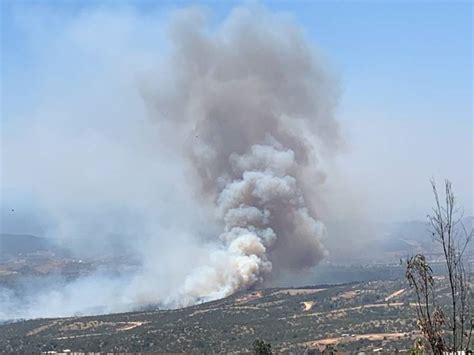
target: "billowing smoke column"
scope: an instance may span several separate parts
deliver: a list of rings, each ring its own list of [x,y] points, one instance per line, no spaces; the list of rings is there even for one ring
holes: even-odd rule
[[[206,24],[205,18],[199,11],[188,10],[180,14],[173,24],[171,34],[173,50],[170,67],[166,72],[170,77],[161,81],[158,88],[144,91],[144,96],[164,119],[170,121],[172,130],[186,139],[185,154],[189,157],[194,175],[200,185],[200,198],[215,208],[216,217],[223,229],[220,239],[222,246],[211,255],[209,265],[196,270],[187,279],[180,293],[180,303],[185,304],[222,297],[263,282],[276,270],[305,268],[317,264],[326,253],[320,239],[325,227],[316,218],[318,187],[325,178],[318,164],[318,156],[335,148],[339,139],[337,122],[333,118],[332,112],[337,100],[337,92],[316,54],[298,28],[285,18],[268,14],[261,9],[245,8],[234,11],[218,30],[211,30]]]

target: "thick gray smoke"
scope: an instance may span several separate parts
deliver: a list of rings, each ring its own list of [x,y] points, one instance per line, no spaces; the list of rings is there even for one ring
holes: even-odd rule
[[[161,118],[171,121],[170,126],[186,139],[185,153],[192,165],[201,194],[200,198],[214,206],[216,218],[222,227],[220,238],[223,248],[212,255],[211,264],[198,270],[187,278],[182,293],[184,302],[219,298],[265,281],[274,269],[299,269],[314,266],[323,258],[326,252],[320,240],[325,228],[317,218],[314,194],[324,175],[318,166],[318,153],[326,152],[339,144],[338,126],[332,114],[336,97],[332,83],[314,50],[297,27],[289,22],[261,11],[256,13],[248,9],[239,9],[234,12],[217,31],[210,31],[201,12],[187,11],[177,17],[171,32],[174,52],[167,72],[171,79],[155,88],[151,84],[143,95]]]
[[[325,167],[340,144],[338,125],[333,115],[338,90],[321,57],[290,18],[256,7],[236,9],[217,25],[208,21],[203,11],[192,8],[177,12],[169,24],[166,40],[160,41],[163,32],[156,13],[144,15],[128,8],[113,11],[105,7],[59,23],[50,20],[54,15],[33,13],[29,15],[44,25],[45,32],[26,26],[27,38],[33,38],[35,62],[53,64],[37,68],[42,90],[34,90],[34,100],[14,112],[5,125],[2,191],[17,215],[34,201],[42,212],[36,218],[48,222],[43,234],[57,240],[81,259],[115,253],[110,246],[116,243],[140,263],[132,270],[120,276],[101,270],[74,280],[53,277],[37,282],[24,281],[22,298],[0,287],[0,318],[63,316],[131,310],[147,304],[175,307],[218,298],[253,286],[268,285],[281,273],[296,272],[316,265],[327,254],[321,242],[326,229],[318,217],[325,213],[324,197]],[[26,233],[18,227],[15,233]]]

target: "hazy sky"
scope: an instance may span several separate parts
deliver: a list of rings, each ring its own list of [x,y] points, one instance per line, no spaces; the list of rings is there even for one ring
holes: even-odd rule
[[[357,2],[269,1],[262,3],[273,11],[284,12],[293,17],[324,55],[341,88],[340,104],[337,112],[347,144],[330,169],[335,178],[328,179],[328,189],[333,192],[334,204],[342,219],[353,217],[351,210],[359,208],[376,220],[387,221],[424,218],[432,203],[429,180],[433,176],[441,182],[444,177],[452,179],[456,193],[467,214],[473,214],[473,185],[472,50],[472,2]],[[41,171],[54,167],[64,175],[60,180],[66,189],[77,175],[62,170],[81,172],[81,158],[69,148],[77,138],[88,147],[90,158],[108,157],[107,151],[115,145],[106,145],[97,155],[94,151],[94,134],[88,134],[91,126],[101,128],[102,120],[87,121],[93,117],[108,115],[123,117],[145,111],[138,99],[131,102],[119,101],[125,91],[137,88],[122,88],[116,74],[127,71],[126,77],[139,77],[166,48],[164,29],[169,12],[192,3],[188,2],[143,2],[89,1],[81,5],[71,1],[2,1],[1,46],[1,131],[2,165],[1,196],[3,223],[8,223],[10,208],[18,209],[16,223],[27,218],[32,210],[44,207],[37,191],[47,184],[51,185],[44,193],[55,190],[57,182]],[[216,25],[238,2],[200,2],[209,12]],[[122,139],[122,145],[140,145],[125,161],[135,164],[133,154],[150,148],[137,136]],[[86,186],[71,186],[72,191],[84,189],[91,199],[104,191]],[[64,134],[58,129],[63,140],[58,140],[52,131],[58,126],[71,128]],[[51,151],[60,152],[57,166],[52,160]],[[51,140],[45,149],[40,141],[49,135]],[[114,171],[114,162],[107,161],[107,171]],[[141,191],[138,196],[147,196],[147,191]],[[44,121],[47,132],[40,131]],[[154,178],[161,179],[157,168]],[[104,78],[110,79],[108,86],[103,83]],[[86,109],[90,102],[98,105]],[[90,164],[86,169],[102,166]],[[173,180],[162,178],[172,184]]]

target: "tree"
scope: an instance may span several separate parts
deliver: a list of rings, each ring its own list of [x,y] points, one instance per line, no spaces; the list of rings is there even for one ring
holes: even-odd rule
[[[271,344],[267,343],[264,340],[256,339],[253,344],[254,354],[259,355],[272,355]]]
[[[469,276],[464,265],[464,255],[473,237],[473,230],[468,232],[462,223],[462,215],[457,208],[455,198],[450,180],[445,180],[445,186],[444,201],[440,197],[435,183],[432,179],[431,184],[435,200],[435,205],[431,214],[427,215],[433,240],[440,244],[446,269],[449,292],[449,304],[444,313],[442,306],[437,304],[437,299],[435,295],[435,283],[432,270],[423,254],[419,254],[407,259],[406,277],[417,298],[417,311],[418,323],[422,332],[429,344],[433,353],[440,354],[444,351],[468,351],[471,343],[472,329],[470,297],[471,287]]]
[[[445,348],[444,337],[443,339],[442,329],[444,322],[444,316],[441,308],[437,305],[434,290],[434,279],[432,275],[432,270],[425,258],[422,254],[418,254],[408,259],[407,264],[406,278],[408,279],[410,287],[414,289],[417,299],[417,310],[418,325],[422,333],[427,340],[434,354],[442,354]]]

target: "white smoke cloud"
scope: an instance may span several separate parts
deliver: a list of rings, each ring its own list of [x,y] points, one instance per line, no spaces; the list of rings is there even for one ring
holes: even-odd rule
[[[54,291],[32,287],[27,298],[17,299],[8,292],[0,292],[1,317],[32,317],[120,311],[151,303],[172,307],[223,297],[236,291],[266,283],[281,270],[298,270],[315,266],[327,254],[321,242],[324,226],[318,217],[322,204],[320,188],[325,180],[324,161],[340,144],[339,128],[333,116],[338,90],[320,55],[292,20],[259,7],[235,9],[217,28],[209,24],[203,11],[194,8],[177,11],[169,22],[168,42],[162,42],[162,27],[153,21],[158,14],[142,15],[130,9],[112,11],[102,9],[85,12],[78,17],[39,32],[29,27],[25,29],[37,47],[38,62],[57,65],[37,68],[44,88],[24,118],[13,111],[4,128],[2,194],[16,202],[14,191],[28,191],[26,200],[33,199],[47,212],[53,226],[47,232],[79,254],[105,250],[119,235],[124,246],[142,260],[141,268],[134,274],[116,278],[99,273],[71,282],[57,281]],[[46,22],[51,14],[30,15]],[[89,298],[88,291],[102,296]]]

